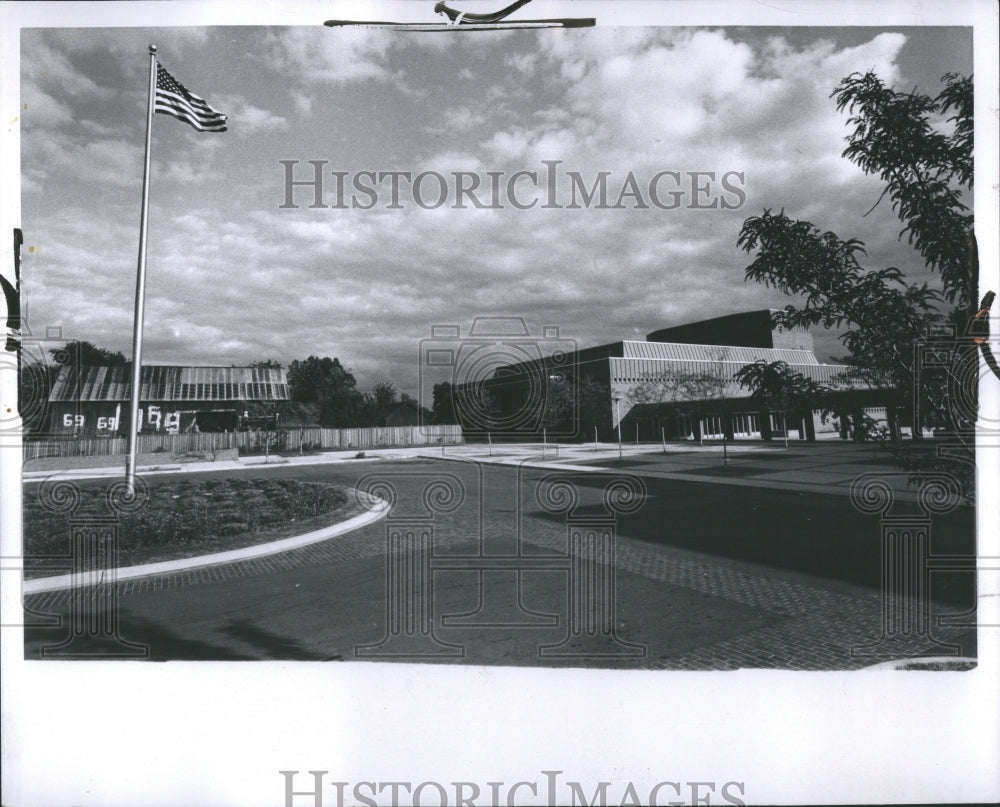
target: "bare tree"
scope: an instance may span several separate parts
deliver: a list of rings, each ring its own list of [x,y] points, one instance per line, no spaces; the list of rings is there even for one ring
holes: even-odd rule
[[[710,354],[711,365],[706,369],[682,371],[675,365],[658,373],[649,374],[647,378],[631,387],[625,395],[632,406],[645,405],[660,405],[677,415],[688,416],[692,419],[693,435],[696,439],[703,439],[701,421],[708,413],[719,414],[723,420],[723,437],[727,436],[728,431],[726,419],[730,415],[728,402],[734,384],[730,367],[730,351],[726,348],[719,348]]]

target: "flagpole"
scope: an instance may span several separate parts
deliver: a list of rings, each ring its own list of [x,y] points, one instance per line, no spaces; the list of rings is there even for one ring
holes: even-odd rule
[[[143,178],[141,216],[134,319],[132,361],[132,378],[126,475],[126,481],[129,494],[134,494],[139,402],[141,389],[141,355],[145,286],[145,275],[151,140],[157,67],[156,60],[156,46],[151,44],[149,48],[150,62],[150,70]]]

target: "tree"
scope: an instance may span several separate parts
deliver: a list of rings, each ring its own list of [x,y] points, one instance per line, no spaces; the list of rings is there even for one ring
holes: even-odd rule
[[[626,395],[632,406],[661,404],[674,415],[690,415],[693,425],[693,437],[701,439],[701,419],[710,412],[721,415],[724,419],[729,414],[726,399],[733,382],[732,372],[724,364],[729,358],[729,350],[722,348],[711,353],[711,361],[719,363],[708,370],[684,372],[674,369],[650,376],[629,389]],[[727,433],[727,427],[723,424],[723,434]]]
[[[268,369],[282,369],[284,364],[274,359],[267,359],[265,360],[251,362],[248,366],[253,368]]]
[[[96,366],[121,366],[130,364],[129,359],[120,352],[99,347],[86,340],[72,340],[67,342],[63,348],[48,349],[50,354],[56,364],[63,365]]]
[[[305,427],[319,424],[320,406],[315,403],[305,403],[292,400],[277,402],[275,410],[279,416],[280,423],[284,426],[296,426]]]
[[[18,404],[24,430],[27,435],[37,434],[47,426],[48,409],[46,404],[53,385],[63,366],[126,366],[131,363],[122,353],[102,348],[84,340],[70,340],[63,347],[47,349],[52,361],[44,360],[44,354],[37,354],[34,360],[23,363],[19,354],[19,377]]]
[[[356,424],[363,427],[384,426],[386,417],[399,402],[397,390],[391,382],[378,382],[369,393],[365,393],[361,398],[357,413]]]
[[[945,89],[934,98],[916,92],[904,93],[886,87],[872,71],[845,77],[831,94],[840,110],[848,110],[852,128],[844,154],[867,173],[877,175],[887,183],[875,206],[887,195],[904,226],[901,232],[924,259],[928,268],[941,274],[941,290],[906,282],[898,268],[870,269],[861,265],[865,244],[855,239],[844,240],[809,223],[769,212],[745,220],[738,239],[740,248],[755,255],[745,277],[806,298],[802,307],[789,306],[775,316],[775,324],[788,327],[817,325],[847,328],[840,338],[851,353],[847,359],[857,378],[873,386],[891,390],[890,408],[913,403],[915,393],[930,400],[932,408],[944,405],[939,386],[914,384],[914,345],[945,319],[939,306],[958,297],[965,309],[956,317],[963,326],[975,312],[977,279],[968,248],[973,219],[961,197],[972,188],[972,79],[950,74],[944,76]],[[943,131],[935,119],[946,116],[951,131]],[[920,436],[920,424],[914,424],[914,437]]]
[[[817,326],[846,328],[839,338],[851,354],[847,360],[859,381],[893,390],[896,404],[911,403],[914,386],[914,344],[943,319],[936,306],[943,300],[940,292],[925,285],[907,284],[898,269],[865,270],[858,258],[864,254],[864,245],[856,240],[844,241],[831,232],[822,233],[811,222],[791,220],[782,212],[776,215],[766,210],[762,216],[746,219],[739,237],[739,246],[747,252],[755,252],[755,260],[746,268],[746,278],[779,288],[785,293],[805,295],[805,303],[800,309],[790,305],[774,316],[775,324],[788,328]]]
[[[399,396],[398,404],[411,404],[418,415],[418,423],[421,425],[428,425],[434,423],[433,414],[431,410],[421,405],[419,400],[402,391]]]
[[[434,384],[432,395],[432,422],[436,425],[452,425],[458,423],[454,407],[452,383],[446,381]]]
[[[590,376],[580,376],[572,372],[561,372],[550,375],[544,387],[544,399],[541,424],[548,432],[583,440],[592,437],[595,428],[604,431],[611,427],[611,386]]]
[[[388,415],[392,408],[399,403],[397,390],[391,382],[384,381],[378,383],[373,387],[372,396],[374,402],[377,415],[382,421]]]
[[[842,153],[869,174],[876,174],[887,184],[880,199],[888,195],[897,214],[905,226],[901,232],[920,253],[930,268],[940,273],[946,297],[953,303],[957,296],[973,314],[976,306],[977,278],[970,277],[967,256],[967,235],[973,228],[973,217],[961,199],[962,190],[971,191],[973,184],[973,78],[950,73],[941,78],[946,87],[934,98],[916,92],[904,93],[886,87],[872,70],[864,74],[854,73],[842,80],[833,93],[839,111],[848,110],[854,131],[847,137],[848,148]],[[953,129],[950,133],[940,132],[933,119],[946,116]]]
[[[290,363],[287,374],[291,399],[298,402],[319,404],[319,425],[335,427],[353,426],[361,396],[356,387],[356,380],[349,370],[345,369],[337,358],[311,356],[302,361],[295,360]]]
[[[25,435],[30,436],[42,431],[47,426],[48,414],[48,399],[59,368],[48,363],[42,358],[35,358],[34,360],[23,362],[19,368],[18,381],[18,409]]]
[[[574,434],[577,430],[577,395],[574,377],[561,374],[551,374],[543,384],[543,397],[540,427],[549,432],[559,432],[563,434]]]
[[[591,376],[585,376],[577,382],[577,396],[579,435],[582,439],[587,439],[596,427],[599,431],[611,428],[612,418],[612,396],[610,384],[599,380]]]
[[[480,380],[456,385],[445,382],[435,385],[434,410],[446,416],[450,400],[451,413],[454,418],[451,422],[462,426],[464,430],[480,434],[504,428],[505,420],[497,400],[488,387],[488,382]]]
[[[355,390],[356,382],[352,374],[342,366],[338,358],[310,356],[303,361],[293,360],[289,366],[288,377],[291,399],[305,402],[318,402],[331,397],[344,390]]]
[[[750,391],[752,399],[768,411],[781,413],[785,426],[785,441],[787,446],[788,424],[807,412],[810,418],[813,410],[823,407],[827,392],[823,387],[807,377],[793,370],[783,360],[770,363],[760,360],[743,367],[735,373],[734,380]],[[762,429],[765,439],[769,439],[769,433]]]
[[[710,369],[678,374],[675,382],[681,397],[690,404],[693,410],[696,437],[701,438],[701,420],[706,412],[715,412],[725,420],[729,415],[726,397],[733,380],[731,369],[723,363],[729,359],[730,352],[726,349],[714,350],[710,359],[717,364]],[[724,439],[728,434],[730,427],[724,423],[723,428]]]

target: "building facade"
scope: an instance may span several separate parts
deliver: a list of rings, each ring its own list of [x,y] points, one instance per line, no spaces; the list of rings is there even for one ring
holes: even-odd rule
[[[646,341],[621,341],[502,367],[483,383],[458,385],[455,396],[456,411],[467,434],[489,429],[491,424],[500,432],[520,431],[523,437],[546,435],[584,439],[614,435],[620,424],[624,438],[641,440],[699,438],[704,436],[769,438],[790,432],[803,439],[815,439],[818,432],[840,431],[842,436],[866,415],[877,420],[886,416],[878,391],[849,380],[849,366],[820,363],[815,355],[812,336],[805,328],[785,329],[772,325],[772,310],[755,310],[657,330],[647,335]],[[770,363],[783,361],[791,371],[831,391],[832,412],[796,409],[767,411],[732,376],[744,366],[758,362]]]
[[[144,365],[141,369],[139,433],[233,432],[250,422],[259,404],[275,404],[289,400],[288,385],[284,369],[255,367],[192,367],[157,365]],[[84,366],[68,365],[61,368],[49,395],[48,433],[57,436],[123,436],[127,434],[132,388],[130,366]]]

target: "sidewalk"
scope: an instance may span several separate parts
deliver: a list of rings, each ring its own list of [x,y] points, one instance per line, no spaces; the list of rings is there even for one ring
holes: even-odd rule
[[[807,442],[790,440],[786,448],[784,442],[740,441],[723,447],[720,443],[660,444],[622,445],[620,458],[618,444],[548,445],[510,445],[496,446],[468,445],[449,447],[443,452],[424,454],[446,459],[557,470],[623,472],[640,476],[701,483],[709,483],[850,496],[853,485],[862,478],[875,476],[891,488],[895,497],[902,501],[916,501],[919,493],[909,474],[895,464],[891,455],[875,444],[834,441]]]
[[[285,457],[279,455],[239,457],[235,448],[217,451],[215,460],[200,460],[166,454],[146,454],[137,456],[136,473],[142,475],[169,473],[196,473],[284,467],[291,465],[307,465],[350,462],[357,463],[375,460],[411,458],[436,449],[422,446],[364,450],[362,458],[358,458],[359,451],[355,449]],[[52,457],[25,461],[22,477],[25,482],[56,478],[88,479],[125,474],[125,457],[121,455],[97,457]]]

